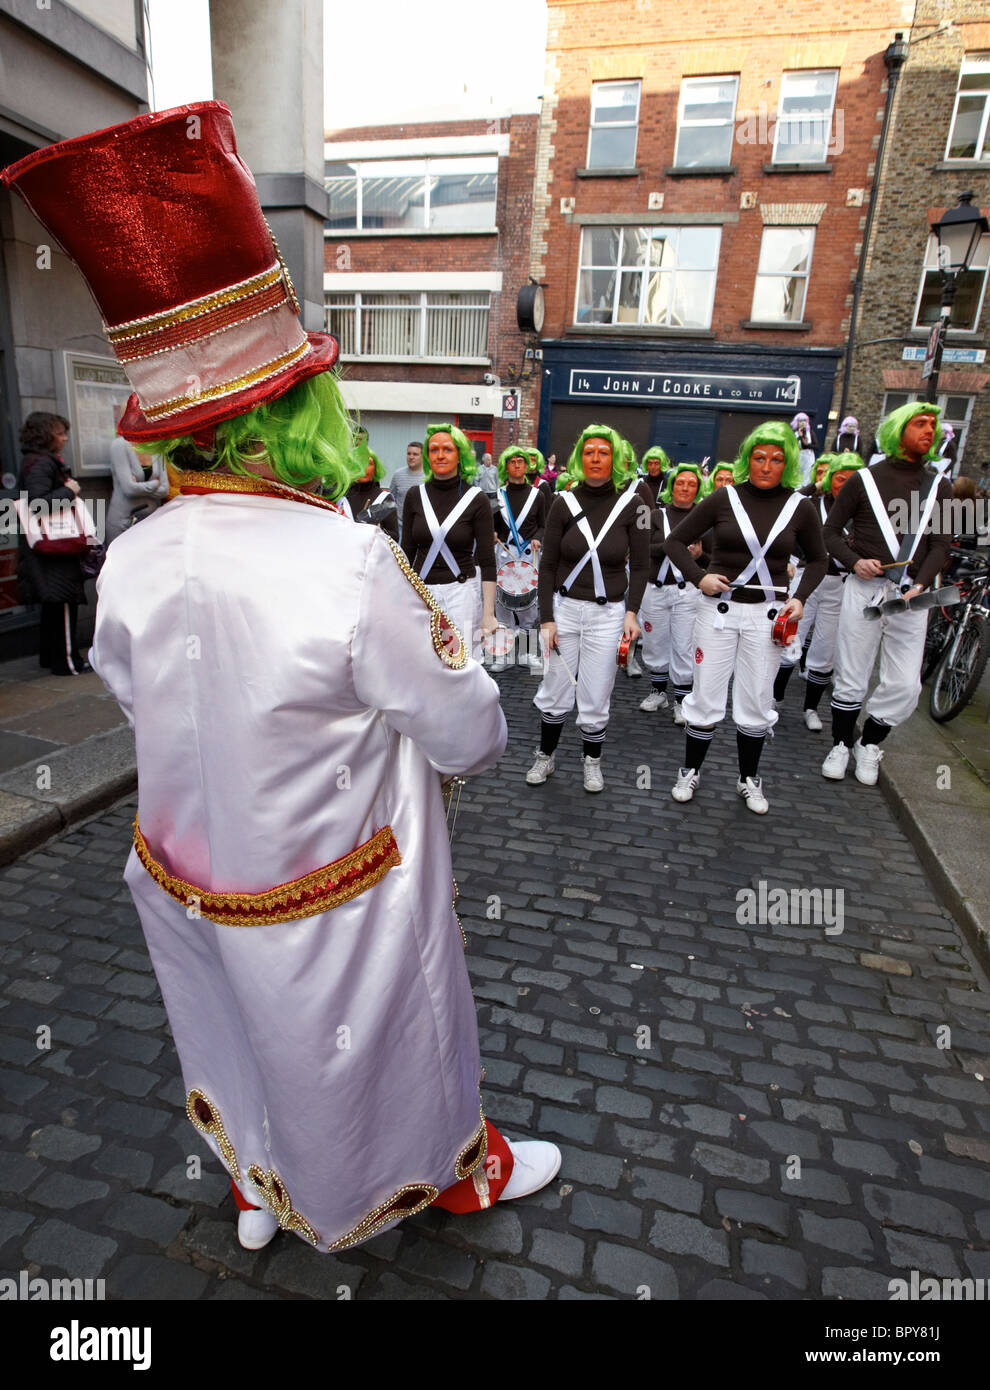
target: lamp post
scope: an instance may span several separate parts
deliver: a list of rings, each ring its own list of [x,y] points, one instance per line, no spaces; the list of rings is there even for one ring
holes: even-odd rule
[[[922,373],[923,382],[927,378],[926,393],[932,403],[936,403],[944,343],[960,276],[967,271],[981,236],[990,232],[990,225],[979,209],[972,207],[973,192],[967,191],[960,194],[957,206],[947,211],[931,228],[937,239],[939,267],[942,273],[942,291],[940,315],[933,332]]]

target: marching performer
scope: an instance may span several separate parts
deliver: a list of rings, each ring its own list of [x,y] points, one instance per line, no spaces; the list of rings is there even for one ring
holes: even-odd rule
[[[799,449],[799,466],[803,483],[808,483],[812,477],[815,458],[815,446],[809,417],[805,412],[798,412],[791,421],[791,427],[798,441]]]
[[[565,719],[577,700],[577,724],[582,734],[584,789],[589,792],[602,791],[601,755],[609,718],[610,699],[617,671],[617,649],[620,639],[635,641],[641,630],[635,616],[642,600],[649,564],[650,514],[635,488],[618,491],[625,478],[622,438],[608,426],[590,425],[580,434],[567,464],[575,488],[557,495],[548,514],[539,578],[539,598],[544,652],[547,658],[544,678],[533,702],[541,714],[540,749],[526,779],[530,785],[542,784],[555,771],[555,754]],[[629,558],[628,599],[626,562]]]
[[[833,449],[834,453],[854,452],[860,455],[862,461],[865,457],[865,444],[861,438],[859,422],[856,417],[849,415],[840,422]]]
[[[357,468],[364,461],[362,454],[368,454],[365,469],[340,500],[339,505],[342,511],[353,520],[379,525],[396,543],[399,539],[399,523],[396,502],[391,492],[380,484],[386,470],[378,456],[365,445],[363,450],[360,446],[351,453],[351,462]]]
[[[689,515],[699,499],[703,481],[700,469],[696,464],[682,463],[671,469],[652,516],[649,578],[638,617],[643,630],[642,642],[644,663],[651,674],[653,688],[640,705],[641,711],[652,712],[667,707],[667,676],[672,680],[675,722],[685,723],[680,705],[691,689],[694,677],[694,628],[699,598],[697,588],[688,582],[666,554],[666,541],[674,528]],[[701,561],[703,544],[698,540],[687,547],[693,560]]]
[[[743,442],[734,471],[735,482],[704,499],[676,529],[666,543],[668,557],[701,591],[694,637],[695,685],[681,706],[686,723],[686,755],[671,795],[679,802],[690,801],[700,781],[700,770],[717,724],[725,717],[729,679],[733,677],[733,718],[736,726],[740,776],[736,788],[751,811],[762,815],[769,809],[757,771],[765,739],[778,719],[771,693],[782,650],[773,640],[772,624],[781,615],[800,619],[805,602],[824,574],[827,560],[819,518],[812,502],[795,491],[800,479],[797,440],[788,425],[774,421],[759,425]],[[788,559],[799,540],[809,561],[796,594],[788,599]],[[712,556],[706,573],[691,555],[688,546],[712,529]]]
[[[704,490],[704,496],[708,496],[722,488],[732,484],[734,475],[734,464],[718,462],[705,481]]]
[[[889,413],[878,429],[878,444],[884,456],[876,465],[857,471],[841,490],[829,514],[824,533],[829,553],[851,572],[845,584],[835,655],[832,703],[833,746],[821,769],[829,780],[842,780],[853,752],[857,780],[869,786],[877,783],[883,742],[892,728],[905,721],[915,709],[921,688],[921,672],[928,615],[924,607],[867,616],[863,609],[878,610],[885,600],[901,595],[907,602],[923,593],[947,564],[951,545],[951,521],[942,505],[951,498],[951,484],[937,472],[940,407],[914,401]],[[881,656],[879,682],[866,700],[878,648]],[[854,730],[865,699],[866,717],[858,742]],[[851,526],[851,540],[842,533]]]
[[[643,482],[652,495],[654,508],[658,504],[657,500],[666,483],[667,475],[671,467],[671,462],[665,451],[659,446],[653,446],[644,453],[642,461],[646,469],[646,473]]]
[[[830,555],[826,575],[808,599],[798,627],[795,645],[798,656],[790,656],[790,648],[785,653],[774,684],[774,699],[778,704],[783,699],[787,685],[800,657],[808,632],[813,630],[805,667],[806,683],[803,712],[805,726],[812,731],[820,731],[823,726],[818,710],[821,698],[832,678],[834,655],[843,595],[843,586],[849,572]],[[823,454],[817,462],[818,467],[825,461],[826,471],[821,492],[816,502],[823,527],[841,488],[855,472],[865,466],[861,457],[852,451],[841,454]]]
[[[504,450],[498,461],[499,488],[495,518],[497,578],[495,612],[498,622],[510,629],[531,629],[538,620],[537,570],[548,506],[545,493],[526,479],[537,466],[528,449],[517,446]],[[532,669],[542,670],[542,659],[535,647],[526,656]],[[531,592],[531,601],[521,606],[527,592]]]
[[[440,779],[493,767],[507,738],[496,685],[466,654],[459,635],[399,551],[377,526],[352,526],[317,489],[343,494],[351,480],[351,428],[332,370],[339,348],[331,336],[303,331],[292,282],[262,213],[253,176],[239,158],[228,107],[210,101],[141,115],[128,123],[35,151],[1,173],[86,276],[119,359],[135,386],[119,425],[122,436],[142,449],[184,459],[175,498],[111,545],[100,579],[92,663],[134,727],[140,790],[133,846],[124,875],[141,920],[181,1063],[188,1117],[230,1175],[238,1203],[240,1243],[257,1250],[285,1228],[321,1252],[349,1248],[435,1201],[449,1209],[476,1210],[543,1184],[560,1161],[554,1145],[510,1147],[479,1112],[480,1063],[474,1005],[451,893],[451,868]]]
[[[483,638],[496,630],[495,605],[496,571],[494,551],[494,531],[491,505],[480,487],[472,485],[479,467],[470,443],[457,427],[445,423],[428,425],[424,445],[424,474],[426,482],[406,494],[402,525],[402,546],[412,565],[456,627],[462,632],[471,652],[480,658]]]

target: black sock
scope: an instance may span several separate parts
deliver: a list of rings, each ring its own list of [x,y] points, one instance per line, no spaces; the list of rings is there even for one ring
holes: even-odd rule
[[[593,739],[583,738],[583,756],[597,759],[601,757],[604,739]]]
[[[759,763],[765,740],[765,735],[755,736],[736,730],[740,780],[744,782],[749,778],[757,778]]]
[[[774,681],[773,690],[773,699],[780,702],[783,699],[788,683],[795,669],[794,665],[782,665],[779,668]]]
[[[833,702],[831,709],[832,715],[832,732],[834,745],[841,743],[851,748],[855,741],[855,726],[861,707],[857,706],[850,709],[838,709]]]
[[[863,726],[861,741],[864,745],[882,743],[891,730],[891,726],[877,721],[871,716],[867,716]]]
[[[683,686],[674,685],[672,691],[675,701],[680,704],[691,692],[692,686],[690,685]]]
[[[543,720],[541,724],[540,741],[540,752],[549,755],[553,755],[559,743],[563,728],[563,723],[553,723]]]
[[[808,670],[807,675],[804,703],[804,709],[817,710],[822,696],[831,678],[832,671],[825,672]]]
[[[653,688],[660,693],[665,693],[667,686],[667,675],[654,675],[652,679]]]
[[[711,742],[714,731],[714,726],[707,728],[688,729],[686,733],[686,742],[684,767],[698,771],[701,767]]]

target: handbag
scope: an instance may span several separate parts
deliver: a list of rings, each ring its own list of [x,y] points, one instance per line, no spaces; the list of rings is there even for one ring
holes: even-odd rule
[[[60,499],[55,503],[48,502],[40,509],[37,502],[29,503],[22,498],[15,501],[15,510],[23,533],[31,550],[39,554],[55,556],[82,556],[96,539],[96,529],[83,500],[76,496],[70,506],[66,505],[66,499]]]

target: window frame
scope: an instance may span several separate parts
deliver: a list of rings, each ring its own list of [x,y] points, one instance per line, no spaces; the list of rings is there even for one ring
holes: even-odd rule
[[[784,70],[781,75],[780,91],[774,129],[774,141],[771,156],[771,164],[786,164],[797,163],[811,166],[828,163],[828,152],[832,142],[835,107],[838,90],[839,68],[815,69],[796,68]],[[782,160],[778,157],[780,126],[799,120],[806,121],[808,116],[789,116],[781,112],[785,94],[785,79],[790,76],[810,76],[832,74],[834,81],[828,115],[827,133],[821,159]]]
[[[922,273],[916,298],[911,328],[913,332],[930,333],[937,319],[927,323],[921,323],[918,318],[924,293],[927,275],[939,272],[938,257],[938,240],[934,233],[930,232],[923,257]],[[987,262],[983,266],[970,267],[970,271],[983,269],[983,281],[977,305],[974,321],[972,327],[963,327],[950,321],[947,327],[947,332],[973,334],[978,333],[983,310],[990,264],[990,234],[984,234],[977,244],[977,254],[982,248]],[[928,264],[930,252],[933,252],[933,266]]]
[[[499,158],[497,154],[420,156],[412,155],[377,159],[330,159],[327,164],[351,164],[355,172],[352,176],[324,173],[324,186],[329,197],[331,179],[352,177],[356,180],[355,225],[328,225],[329,218],[325,221],[324,231],[332,236],[352,231],[384,235],[421,235],[425,233],[444,235],[497,231],[497,207],[499,180]],[[491,201],[483,205],[491,208],[491,223],[456,227],[431,227],[431,175],[436,179],[444,174],[443,165],[462,164],[469,161],[478,161],[477,174],[494,174],[495,184]],[[373,178],[376,166],[404,164],[422,167],[423,221],[421,225],[393,228],[364,226],[364,183],[366,178]]]
[[[754,287],[750,318],[752,322],[771,324],[792,324],[805,322],[809,282],[813,262],[817,228],[816,224],[776,224],[762,227],[761,244],[754,281]],[[801,305],[801,312],[796,318],[768,319],[756,314],[756,298],[757,288],[761,275],[766,278],[785,278],[785,272],[761,272],[759,268],[766,233],[789,229],[811,232],[811,242],[809,250],[807,270],[803,273],[797,272],[790,278],[804,278],[804,293]]]
[[[680,331],[708,332],[711,328],[721,252],[722,226],[715,223],[674,225],[645,223],[635,224],[582,225],[572,327],[610,329],[629,327],[640,329],[653,329],[659,333],[678,327],[669,323],[655,324],[644,321],[643,316],[649,276],[661,270],[661,266],[651,266],[649,246],[655,241],[667,241],[675,237],[675,256],[679,256],[681,232],[700,230],[702,226],[717,233],[718,239],[713,267],[675,267],[663,273],[674,276],[681,270],[689,274],[707,273],[711,275],[711,289],[708,304],[707,322],[702,325],[693,325]],[[580,320],[582,275],[585,270],[610,270],[614,275],[610,320],[606,323],[591,323]],[[584,262],[585,234],[603,230],[616,230],[620,235],[617,261],[609,267]],[[616,319],[623,274],[640,273],[639,298],[635,325]],[[644,266],[624,265],[623,258],[625,232],[647,233],[648,240]],[[669,320],[673,296],[668,294],[667,315]]]
[[[739,91],[739,74],[728,74],[682,77],[678,106],[673,167],[678,170],[696,167],[723,167],[727,168],[731,166]],[[682,130],[709,127],[721,127],[727,124],[730,131],[729,154],[723,165],[701,165],[681,164],[678,159],[678,151]],[[701,85],[707,83],[726,82],[731,80],[734,84],[734,91],[731,116],[727,122],[719,119],[709,118],[694,120],[685,126],[683,114],[685,91],[690,85]]]
[[[642,99],[642,78],[631,78],[610,79],[593,82],[591,91],[589,117],[589,124],[585,166],[589,170],[597,168],[635,168],[638,145],[639,127]],[[595,165],[591,163],[592,144],[595,130],[601,128],[614,129],[627,129],[631,126],[637,132],[631,159],[628,165]],[[636,86],[636,114],[634,122],[607,122],[596,126],[594,117],[596,105],[595,94],[597,89],[632,85]]]
[[[333,310],[353,312],[353,340],[357,351],[347,352],[341,348],[340,360],[363,362],[393,362],[466,365],[490,365],[491,359],[487,352],[491,327],[492,291],[473,288],[464,290],[431,288],[423,289],[358,289],[336,290],[331,286],[324,286],[324,331],[333,334],[329,316]],[[440,310],[486,312],[484,340],[487,355],[471,356],[439,356],[426,354],[429,314]],[[417,352],[413,354],[365,353],[360,350],[363,342],[364,314],[388,308],[411,309],[418,317],[416,330]],[[429,304],[430,297],[438,294],[453,295],[483,294],[487,296],[487,304]],[[363,295],[407,295],[419,299],[417,304],[364,304]],[[353,298],[353,304],[328,303],[329,296]]]
[[[990,52],[983,50],[974,50],[972,54],[964,54],[960,67],[952,115],[946,142],[944,161],[955,163],[968,163],[978,161],[990,170],[990,158],[984,158],[981,152],[984,148],[990,147],[990,99]],[[986,70],[986,90],[984,94],[984,106],[976,152],[973,156],[952,156],[950,152],[957,115],[960,98],[977,94],[972,91],[964,91],[961,85],[963,77],[967,75],[967,61],[978,56],[986,59],[985,64],[973,65],[968,71]]]

